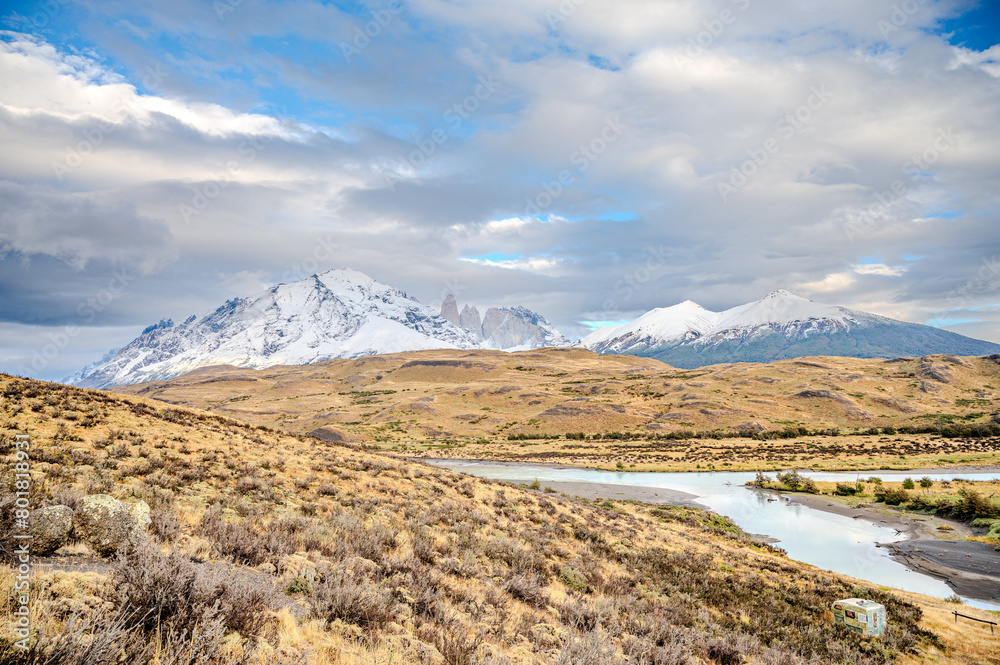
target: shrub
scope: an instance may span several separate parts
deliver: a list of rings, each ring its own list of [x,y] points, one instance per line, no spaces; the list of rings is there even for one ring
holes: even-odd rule
[[[507,582],[504,589],[514,597],[533,607],[540,608],[545,607],[548,603],[548,597],[542,586],[543,582],[538,574],[530,573],[520,573],[512,576]]]
[[[799,474],[797,470],[793,470],[783,474],[779,472],[776,474],[778,481],[790,489],[795,490],[799,489],[802,485],[805,479]]]
[[[898,505],[909,501],[909,495],[904,489],[894,489],[886,488],[880,485],[874,491],[876,500],[884,502],[887,505]]]
[[[971,521],[977,518],[993,518],[1000,517],[1000,510],[991,502],[989,498],[985,497],[973,489],[963,487],[958,491],[962,499],[955,506],[953,514],[962,519]]]
[[[365,628],[378,628],[396,620],[398,609],[389,590],[373,581],[344,568],[326,568],[313,585],[311,601],[314,614],[330,622],[338,619]]]
[[[116,606],[130,617],[130,624],[142,627],[147,633],[166,628],[164,632],[190,636],[216,624],[250,637],[259,635],[267,620],[266,613],[274,604],[274,591],[268,583],[235,574],[223,568],[197,567],[191,562],[177,555],[163,556],[150,545],[138,548],[132,555],[121,557],[111,574]]]
[[[557,665],[615,665],[620,662],[617,656],[614,644],[603,629],[571,636],[566,642],[555,661]]]
[[[447,665],[469,665],[478,664],[477,653],[484,640],[484,636],[481,632],[473,630],[454,617],[450,617],[446,619],[437,621],[431,635],[431,640]]]
[[[160,502],[155,504],[151,510],[150,516],[151,520],[150,528],[151,532],[163,542],[172,542],[180,535],[181,531],[180,521],[172,504],[165,502]]]
[[[912,478],[908,477],[903,480],[902,488],[906,490],[911,490],[915,489],[915,484]]]
[[[568,565],[561,568],[559,578],[566,586],[573,590],[583,592],[587,590],[588,586],[587,580],[584,574],[578,570]]]
[[[298,550],[298,539],[293,538],[288,529],[279,528],[283,523],[276,521],[263,525],[261,531],[256,531],[249,522],[241,520],[226,520],[219,505],[213,505],[203,516],[200,526],[201,533],[211,541],[221,556],[234,562],[254,566],[267,562],[276,565],[282,556]]]
[[[933,486],[934,482],[930,477],[926,476],[920,479],[920,484],[921,488],[928,489]]]

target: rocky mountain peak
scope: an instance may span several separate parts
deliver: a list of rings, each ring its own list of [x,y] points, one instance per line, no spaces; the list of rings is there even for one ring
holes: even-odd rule
[[[460,317],[456,299],[453,294],[449,293],[442,303],[440,311],[440,315],[446,320],[457,326],[460,326]]]

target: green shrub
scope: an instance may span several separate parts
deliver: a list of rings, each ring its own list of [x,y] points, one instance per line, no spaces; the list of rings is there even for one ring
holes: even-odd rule
[[[975,519],[971,521],[971,526],[976,527],[992,527],[997,520],[995,520],[992,518],[980,517]]]
[[[778,481],[787,487],[792,490],[796,490],[800,488],[805,480],[796,470],[793,470],[783,474],[779,472],[776,474]]]
[[[898,505],[909,502],[909,495],[904,489],[892,489],[881,486],[877,486],[874,492],[876,500],[884,502],[887,505]]]
[[[989,498],[985,497],[975,490],[963,487],[959,491],[961,499],[955,506],[953,513],[959,518],[972,521],[977,518],[995,518],[1000,517],[1000,510],[993,504]]]
[[[915,489],[915,484],[912,478],[906,477],[902,484],[902,488],[906,490],[911,490]]]
[[[560,571],[560,579],[565,585],[571,589],[582,592],[586,591],[588,587],[586,576],[577,569],[567,565],[562,567]]]
[[[864,486],[860,484],[838,482],[834,491],[834,494],[840,496],[852,496],[858,494],[863,493]]]

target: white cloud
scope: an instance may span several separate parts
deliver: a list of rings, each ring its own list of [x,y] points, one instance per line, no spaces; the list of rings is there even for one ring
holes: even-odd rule
[[[137,298],[131,315],[144,323],[197,311],[253,285],[318,267],[352,266],[428,300],[459,281],[469,301],[530,305],[570,334],[584,311],[611,320],[690,298],[716,310],[755,299],[776,288],[916,320],[946,306],[948,295],[972,280],[981,261],[1000,252],[996,231],[1000,174],[1000,89],[995,85],[997,46],[984,54],[952,47],[933,29],[955,3],[926,3],[887,38],[877,24],[892,13],[895,0],[846,0],[836,3],[663,0],[585,0],[552,30],[546,16],[563,6],[550,0],[469,1],[416,0],[350,65],[337,46],[361,22],[328,4],[240,6],[221,21],[201,2],[85,2],[79,31],[95,25],[142,26],[140,31],[88,32],[96,51],[84,56],[33,37],[3,34],[0,45],[0,179],[35,193],[0,220],[8,263],[25,255],[53,257],[86,272],[97,262],[139,257],[143,266],[173,265],[191,281],[179,285],[177,273],[142,282],[152,293],[197,291],[199,306],[168,309],[159,298]],[[442,115],[491,73],[503,84],[453,131]],[[401,167],[399,161],[436,127],[450,132],[424,165]],[[76,168],[56,179],[54,171],[104,120],[109,128]],[[953,130],[957,141],[916,173],[903,165],[931,149],[939,130]],[[592,159],[580,160],[580,150],[598,139],[610,117],[628,128]],[[722,202],[715,183],[751,160],[753,174],[738,192]],[[825,85],[833,97],[787,134],[788,118],[807,105],[813,87]],[[283,120],[259,112],[277,98],[304,100]],[[525,203],[549,191],[563,171],[570,180],[538,213]],[[140,81],[151,61],[166,65],[163,85]],[[186,224],[177,211],[201,195],[207,205]],[[736,16],[719,34],[703,35],[724,8]],[[972,289],[968,306],[996,298],[988,289]],[[262,138],[270,139],[247,160],[240,147]],[[521,259],[459,261],[462,256],[517,256]],[[85,202],[96,216],[115,217],[89,228]],[[896,180],[906,190],[877,207]],[[857,265],[863,256],[885,257],[880,265]],[[931,217],[943,211],[965,211],[953,220]],[[902,269],[904,255],[927,256]],[[406,174],[389,188],[386,172]],[[770,138],[778,149],[759,157]],[[861,216],[862,233],[846,233]],[[163,54],[160,43],[179,45]]]
[[[820,293],[831,293],[842,292],[849,288],[855,283],[855,279],[851,274],[844,272],[830,274],[819,280],[801,284],[799,288],[807,294]]]
[[[561,261],[552,257],[536,256],[528,257],[504,259],[468,258],[460,258],[461,261],[484,266],[502,268],[510,270],[518,270],[536,273],[545,274],[560,265]]]
[[[156,124],[158,115],[171,117],[193,129],[209,136],[218,137],[246,134],[293,137],[288,127],[273,118],[263,115],[236,113],[218,104],[186,103],[152,95],[140,95],[135,87],[91,58],[61,53],[52,46],[29,36],[6,32],[11,41],[0,41],[0,77],[5,83],[0,89],[0,103],[10,111],[25,114],[51,114],[71,123],[92,117],[118,124],[132,119],[141,126]],[[159,70],[151,70],[148,84],[155,88]]]
[[[892,276],[899,276],[906,272],[906,266],[891,266],[884,264],[862,264],[854,266],[854,272],[858,274],[867,275]]]

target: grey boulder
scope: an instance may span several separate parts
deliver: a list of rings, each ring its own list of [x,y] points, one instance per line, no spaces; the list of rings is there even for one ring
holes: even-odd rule
[[[66,544],[73,529],[74,521],[74,511],[66,505],[57,505],[37,509],[31,512],[28,517],[28,531],[32,539],[29,547],[32,554],[38,556],[43,556],[51,554]]]
[[[76,536],[85,542],[100,556],[110,556],[122,549],[130,550],[140,544],[146,535],[146,530],[151,521],[149,505],[142,501],[129,505],[108,495],[99,494],[84,497],[74,516],[74,527]]]

